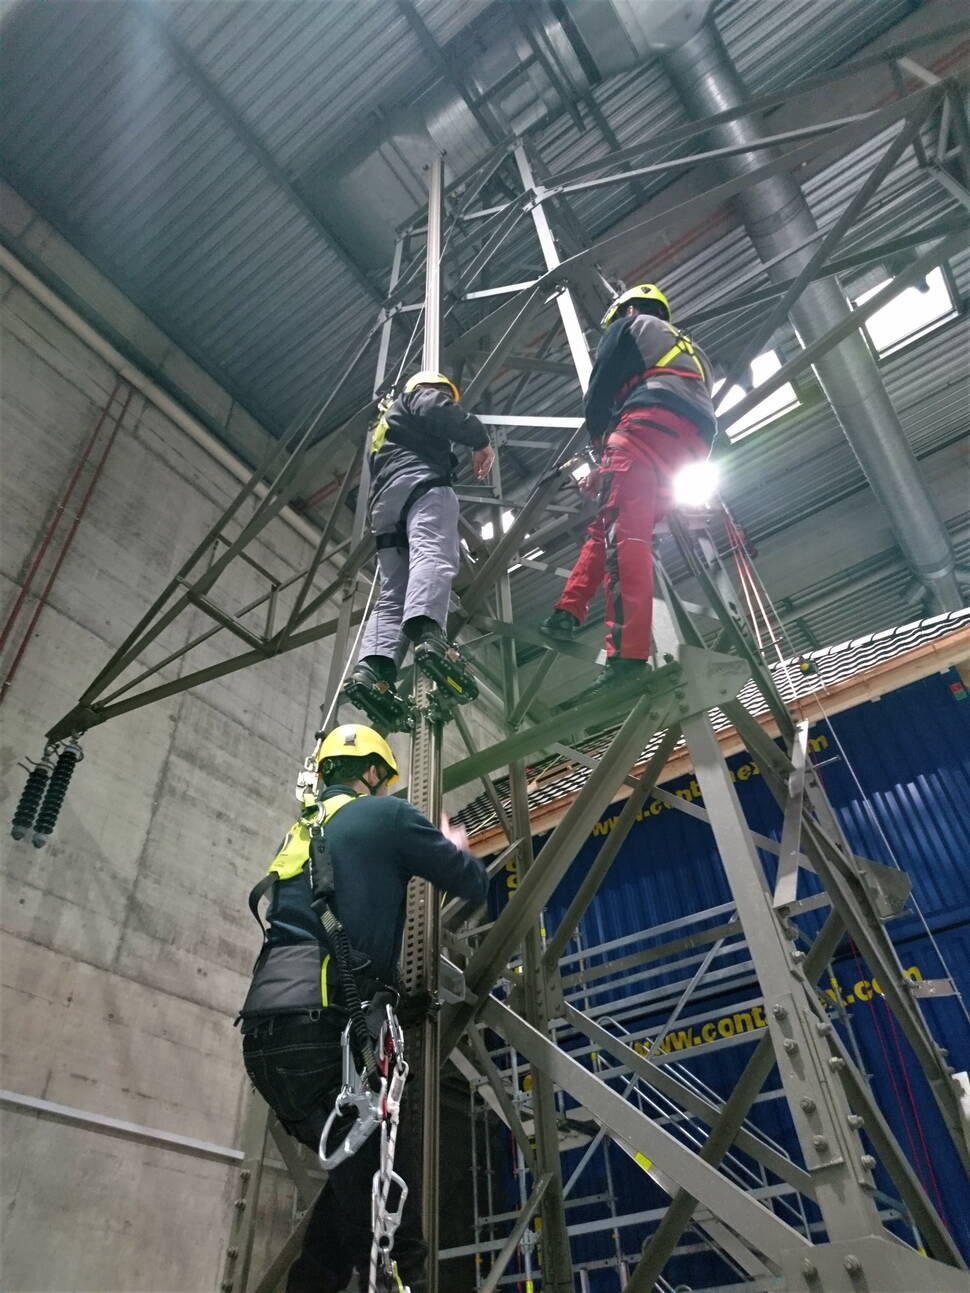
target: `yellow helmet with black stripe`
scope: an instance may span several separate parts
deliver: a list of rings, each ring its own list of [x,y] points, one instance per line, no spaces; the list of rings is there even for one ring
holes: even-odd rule
[[[665,312],[665,317],[669,321],[671,314],[669,300],[660,288],[654,284],[644,283],[629,289],[621,294],[614,300],[601,321],[601,328],[608,328],[616,319],[627,304],[634,303],[638,301],[650,301],[657,302]]]
[[[325,759],[356,758],[372,755],[380,758],[390,770],[389,782],[397,779],[399,772],[394,755],[388,743],[377,731],[362,724],[345,724],[335,728],[319,740],[313,755],[314,762],[318,765]]]
[[[422,370],[408,379],[405,385],[405,392],[411,392],[419,386],[428,385],[440,386],[449,390],[454,401],[460,402],[460,392],[454,382],[442,373],[429,370]]]

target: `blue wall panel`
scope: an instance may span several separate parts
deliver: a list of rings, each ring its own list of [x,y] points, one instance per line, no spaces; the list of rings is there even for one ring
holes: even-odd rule
[[[855,851],[908,872],[922,916],[914,912],[889,923],[903,965],[926,978],[943,977],[940,953],[964,996],[970,997],[970,706],[953,672],[924,679],[881,699],[845,712],[811,728],[826,789]],[[582,925],[582,945],[589,948],[730,900],[709,826],[653,800],[633,828]],[[888,1119],[931,1195],[970,1257],[965,1181],[923,1077],[901,1033],[850,946],[843,945],[834,968],[853,1039]],[[742,753],[729,760],[748,821],[756,831],[779,839],[781,817],[752,758]],[[614,1145],[609,1155],[618,1212],[625,1214],[662,1206],[666,1196]],[[970,1064],[970,1033],[961,1001],[952,997],[925,1002],[925,1014],[956,1069]],[[620,804],[605,813],[548,906],[545,925],[553,931],[605,839]],[[747,1042],[689,1058],[691,1070],[725,1096],[752,1051]],[[755,981],[713,991],[689,1012],[697,1018],[682,1030],[682,1042],[698,1036],[702,1020],[732,1019],[741,998],[758,996]],[[698,1287],[732,1280],[725,1266],[701,1252],[671,1265],[670,1279]],[[767,1099],[757,1103],[751,1119],[798,1157],[782,1101]],[[578,1260],[610,1262],[614,1249],[609,1229],[577,1240]],[[606,1190],[605,1166],[600,1155],[576,1187],[577,1198]],[[628,1003],[630,1030],[660,1026],[645,1006]],[[664,788],[701,805],[697,783],[688,775]],[[619,1288],[616,1273],[606,1269],[590,1274],[593,1293]],[[569,1210],[570,1223],[607,1218],[603,1204]],[[650,1230],[624,1230],[624,1250],[630,1254]],[[743,968],[744,948],[715,964]],[[651,978],[650,987],[684,978],[684,970]],[[818,886],[812,876],[802,877],[801,896]],[[611,952],[588,957],[589,965],[609,961]],[[581,1150],[568,1156],[567,1172],[578,1162]],[[774,858],[764,853],[766,869],[773,874]]]

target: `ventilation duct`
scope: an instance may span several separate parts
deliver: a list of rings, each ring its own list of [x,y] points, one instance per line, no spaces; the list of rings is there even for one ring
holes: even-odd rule
[[[931,498],[865,339],[856,331],[815,364],[816,375],[873,490],[885,510],[907,563],[941,610],[957,609],[962,603],[949,536]],[[748,187],[737,199],[747,231],[760,256],[766,261],[780,258],[768,273],[779,282],[795,277],[812,254],[813,243],[784,257],[784,253],[816,235],[817,225],[798,184],[787,174],[780,174]],[[680,47],[667,53],[665,64],[687,108],[696,119],[736,107],[748,97],[714,23],[707,23]],[[809,284],[790,312],[791,323],[804,345],[819,337],[845,318],[851,309],[836,278]],[[768,132],[756,115],[745,115],[709,131],[714,146],[754,143]],[[768,151],[724,157],[721,164],[729,176],[744,174],[766,163]]]
[[[544,7],[498,4],[474,33],[474,47],[461,68],[462,94],[451,81],[440,80],[420,99],[379,124],[342,154],[300,178],[302,186],[353,246],[363,264],[378,271],[389,263],[396,229],[427,201],[425,171],[432,158],[444,154],[449,182],[473,169],[498,141],[516,136],[565,111],[564,96],[580,100],[602,79],[637,68],[656,53],[691,37],[701,26],[713,0],[552,0]]]

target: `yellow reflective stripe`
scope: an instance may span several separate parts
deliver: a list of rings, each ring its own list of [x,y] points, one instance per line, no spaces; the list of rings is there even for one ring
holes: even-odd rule
[[[310,820],[301,819],[288,830],[282,846],[268,868],[268,873],[275,872],[281,880],[293,878],[301,872],[309,859],[310,831]],[[325,801],[323,818],[324,824],[342,807],[353,800],[354,796],[348,795],[341,795]],[[303,810],[309,819],[316,817],[316,804],[313,803]]]
[[[648,1171],[653,1167],[653,1162],[642,1153],[638,1151],[634,1156],[634,1160],[644,1171]]]
[[[385,416],[382,415],[374,427],[372,433],[370,448],[370,453],[377,453],[383,445],[389,428]]]
[[[321,988],[322,1006],[326,1009],[329,1005],[327,982],[327,973],[331,957],[329,953],[324,958],[321,969]]]
[[[680,353],[685,353],[693,359],[699,371],[703,377],[703,367],[689,338],[680,333],[677,342],[655,362],[653,366],[658,368],[668,366]]]
[[[310,834],[308,825],[298,820],[287,833],[282,846],[268,868],[269,873],[275,872],[281,880],[293,878],[302,871],[309,857]]]

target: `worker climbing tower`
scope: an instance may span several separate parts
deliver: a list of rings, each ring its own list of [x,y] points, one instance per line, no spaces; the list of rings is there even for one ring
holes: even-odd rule
[[[480,1287],[493,1293],[525,1234],[542,1293],[567,1293],[575,1287],[562,1166],[562,1092],[632,1157],[668,1200],[626,1288],[664,1288],[664,1267],[690,1224],[755,1287],[826,1293],[964,1291],[970,1286],[961,1252],[903,1152],[843,1034],[820,1002],[819,983],[844,936],[856,945],[923,1072],[957,1153],[970,1162],[966,1121],[951,1069],[887,933],[907,894],[905,876],[853,853],[809,758],[807,723],[792,718],[720,560],[716,514],[669,519],[669,543],[696,592],[689,603],[661,570],[655,614],[656,667],[601,696],[555,711],[542,703],[543,682],[565,656],[594,663],[586,647],[549,642],[516,621],[509,570],[550,533],[582,519],[574,486],[591,334],[613,292],[594,259],[604,243],[591,247],[569,204],[569,194],[593,185],[630,184],[638,172],[611,155],[552,179],[529,143],[516,139],[449,187],[440,158],[428,170],[429,207],[398,235],[386,302],[348,346],[346,367],[320,407],[309,410],[259,468],[71,711],[52,728],[14,817],[15,834],[49,836],[90,726],[273,656],[332,637],[333,661],[322,709],[326,720],[338,706],[374,544],[365,531],[371,401],[337,431],[357,448],[307,568],[240,608],[218,602],[218,579],[291,500],[322,451],[326,413],[359,361],[375,358],[374,398],[387,393],[410,366],[418,327],[390,364],[400,321],[420,316],[421,367],[460,372],[466,399],[480,409],[504,364],[520,360],[527,372],[501,410],[482,413],[501,450],[490,493],[477,499],[512,518],[466,555],[449,630],[471,662],[501,739],[476,749],[468,723],[417,670],[410,699],[410,799],[435,821],[445,792],[480,780],[509,846],[495,866],[514,859],[519,882],[507,905],[483,929],[457,904],[442,908],[428,883],[412,882],[401,966],[405,987],[429,1005],[407,1042],[415,1079],[406,1099],[423,1132],[420,1198],[431,1259],[428,1293],[451,1293],[438,1235],[439,1082],[442,1064],[453,1061],[507,1126],[530,1183],[516,1220]],[[740,939],[756,975],[765,1027],[734,1090],[724,1099],[576,1007],[564,985],[563,958],[633,823],[675,751],[690,759],[704,804],[672,803],[709,824],[730,894],[729,910],[689,935],[701,961],[672,1017],[682,1012],[724,938]],[[253,1099],[243,1129],[243,1160],[222,1276],[222,1293],[271,1293],[295,1253],[320,1179],[259,1100]],[[761,172],[794,171],[815,157],[896,128],[890,151],[907,146],[944,99],[961,112],[947,87],[927,86],[871,113],[797,132]],[[267,1270],[251,1267],[259,1188],[270,1138],[292,1173],[305,1216]],[[565,814],[537,852],[533,846],[526,765],[553,750],[586,774]],[[758,762],[782,820],[780,843],[752,833],[732,782],[715,724],[731,726]],[[627,800],[558,927],[543,929],[542,914],[597,820],[622,790]],[[868,183],[790,283],[775,286],[768,332],[809,281],[829,270],[841,237],[878,185]],[[518,405],[554,342],[575,378],[569,414],[522,412]],[[781,1214],[728,1170],[735,1151],[806,1205],[804,1226]],[[780,1148],[746,1119],[775,1069],[796,1153]],[[642,228],[700,217],[743,192],[747,173],[649,217]],[[841,321],[725,417],[735,420],[847,333]],[[159,683],[158,670],[219,635],[241,642],[242,651]],[[896,280],[896,291],[967,240],[952,224],[913,239],[932,242]],[[211,624],[157,664],[138,663],[162,632],[191,611]],[[542,463],[528,475],[508,469],[522,427],[543,438]],[[503,286],[485,272],[502,262],[510,238],[535,277]],[[885,1228],[877,1172],[919,1241],[905,1242]],[[531,1069],[530,1118],[526,1126],[510,1072],[521,1062]],[[468,755],[443,767],[443,732],[452,721]],[[664,136],[664,148],[704,136],[703,120]],[[543,652],[526,684],[517,666],[519,647]],[[657,148],[647,141],[645,171],[685,162],[648,159]],[[358,490],[350,535],[341,532],[354,485]],[[633,1089],[677,1111],[660,1116]],[[774,842],[779,862],[772,877],[763,858]],[[736,310],[738,295],[730,293],[710,309]],[[809,898],[799,885],[809,873],[818,879]],[[494,203],[496,177],[512,196]],[[854,249],[856,263],[882,249]],[[825,912],[820,930],[805,918]]]

